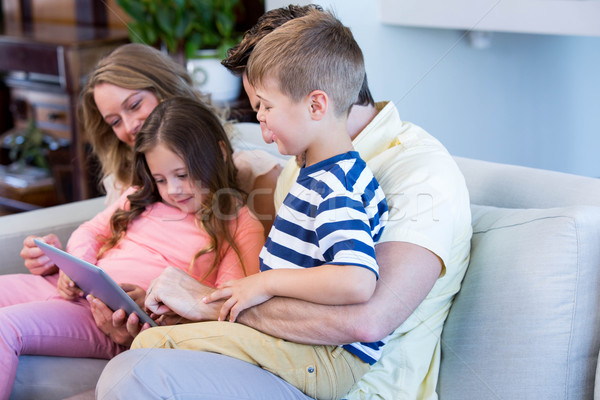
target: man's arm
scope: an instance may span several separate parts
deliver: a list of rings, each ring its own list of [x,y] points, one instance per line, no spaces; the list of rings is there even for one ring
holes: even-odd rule
[[[294,299],[278,297],[244,311],[237,317],[239,322],[271,335],[300,343],[337,345],[359,341],[372,342],[384,338],[406,320],[427,295],[435,283],[442,270],[442,262],[436,255],[418,245],[402,242],[385,242],[374,247],[380,270],[380,277],[373,295],[368,302],[354,305],[334,306],[321,305]],[[146,305],[155,312],[165,306],[176,312],[196,321],[217,319],[222,302],[206,304],[201,300],[214,290],[194,280],[182,271],[168,268],[157,280],[159,284],[153,285],[151,300],[146,300]]]
[[[227,282],[219,289],[207,296],[204,300],[207,304],[216,300],[225,300],[220,312],[219,320],[225,320],[229,314],[229,321],[234,322],[239,314],[247,309],[260,304],[276,296],[299,299],[310,302],[332,305],[363,303],[372,297],[376,284],[376,276],[374,272],[366,267],[354,265],[331,265],[325,264],[320,266],[302,269],[293,269],[289,268],[269,270],[240,279]]]
[[[385,337],[405,321],[428,294],[442,271],[442,261],[434,254],[420,246],[404,242],[386,242],[376,246],[376,255],[380,270],[380,277],[373,295],[368,302],[354,305],[334,306],[321,305],[288,298],[273,298],[266,302],[242,312],[238,318],[239,322],[271,335],[300,343],[333,345],[356,342],[373,342]]]

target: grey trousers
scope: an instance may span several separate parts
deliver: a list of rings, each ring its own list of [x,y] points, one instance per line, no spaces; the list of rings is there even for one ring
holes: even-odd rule
[[[288,399],[293,400],[311,400],[306,395],[280,378],[252,364],[219,354],[186,350],[160,349],[136,349],[126,351],[111,360],[104,369],[96,389],[96,398],[100,400],[119,399],[161,399],[256,400]]]

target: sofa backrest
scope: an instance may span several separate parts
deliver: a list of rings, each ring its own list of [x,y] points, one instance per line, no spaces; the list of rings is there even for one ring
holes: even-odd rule
[[[0,274],[19,273],[27,272],[20,254],[23,244],[23,240],[30,235],[42,236],[52,233],[56,234],[65,246],[72,231],[82,223],[92,218],[105,207],[104,197],[81,201],[10,215],[0,217],[0,255],[2,259],[0,266]]]
[[[542,170],[456,158],[463,171],[471,194],[473,225],[471,260],[460,290],[451,309],[442,334],[442,359],[438,392],[440,400],[457,399],[592,399],[594,391],[596,366],[600,344],[600,217],[600,180]]]
[[[572,205],[591,205],[600,206],[600,179],[552,171],[458,157],[454,157],[465,177],[472,204],[489,205],[498,207],[515,208],[541,208],[558,207]]]

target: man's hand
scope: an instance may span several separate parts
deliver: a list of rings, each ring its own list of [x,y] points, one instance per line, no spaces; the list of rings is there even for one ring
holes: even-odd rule
[[[216,320],[221,306],[219,302],[212,303],[208,305],[201,300],[214,290],[206,286],[197,281],[182,270],[174,267],[168,267],[151,284],[146,296],[145,306],[155,315],[161,316],[166,315],[165,320],[160,321],[165,324],[167,320],[172,323],[177,323],[174,314],[187,320],[195,322],[209,320]]]
[[[45,275],[52,274],[57,272],[57,268],[54,264],[33,241],[36,236],[28,236],[23,243],[23,247],[19,255],[24,259],[24,263],[31,273],[35,275]],[[49,235],[37,238],[57,248],[62,249],[62,246],[58,238],[55,234],[47,234]]]
[[[59,271],[59,278],[57,284],[57,289],[61,297],[67,300],[73,300],[79,297],[83,297],[84,294],[82,290],[78,287],[75,284],[63,271]]]
[[[210,303],[217,300],[226,299],[221,308],[218,319],[220,321],[226,320],[229,314],[229,322],[234,322],[242,311],[246,309],[269,300],[273,296],[269,294],[266,287],[264,278],[266,274],[256,274],[240,279],[226,282],[221,288],[214,291],[202,300],[206,303]]]

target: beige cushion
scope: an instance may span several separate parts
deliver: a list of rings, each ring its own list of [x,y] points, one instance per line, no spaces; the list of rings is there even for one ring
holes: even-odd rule
[[[594,390],[594,373],[600,344],[595,333],[600,329],[600,314],[597,309],[600,280],[600,207],[584,206],[544,209],[507,209],[476,205],[472,207],[474,229],[470,264],[461,289],[450,312],[442,337],[442,363],[439,387],[440,399],[539,399],[592,398]]]

